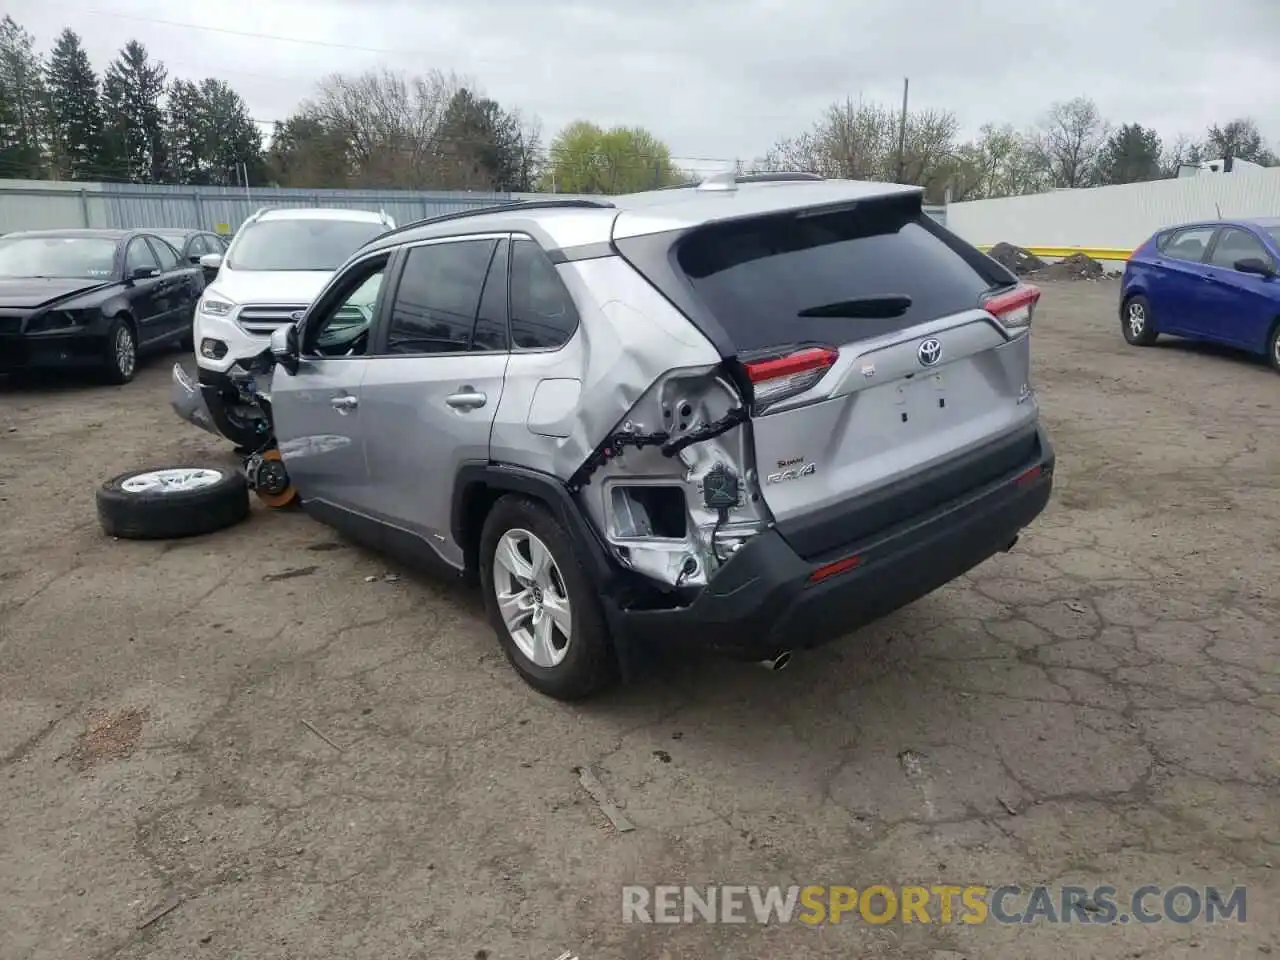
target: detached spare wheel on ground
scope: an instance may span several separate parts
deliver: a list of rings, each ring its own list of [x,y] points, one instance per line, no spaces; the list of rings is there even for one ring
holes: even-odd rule
[[[246,479],[240,471],[219,467],[181,465],[134,471],[119,475],[103,483],[96,495],[98,516],[104,531],[114,537],[130,539],[171,539],[211,533],[242,521],[248,516],[250,507]]]

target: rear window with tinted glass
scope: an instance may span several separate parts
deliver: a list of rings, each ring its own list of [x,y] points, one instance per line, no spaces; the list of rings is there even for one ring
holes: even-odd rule
[[[741,352],[803,342],[842,344],[878,336],[976,307],[985,292],[1014,281],[1012,275],[929,219],[915,202],[865,204],[849,210],[818,215],[775,217],[712,226],[681,241],[676,258],[689,283]],[[805,317],[800,314],[821,307],[827,316]]]

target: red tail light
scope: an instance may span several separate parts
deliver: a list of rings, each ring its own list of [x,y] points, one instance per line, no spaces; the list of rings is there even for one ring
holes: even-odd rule
[[[1034,310],[1041,296],[1041,290],[1034,286],[1022,284],[1010,291],[986,297],[980,305],[994,316],[1012,333],[1019,333],[1028,330],[1031,324]]]
[[[764,408],[809,389],[823,377],[839,357],[839,351],[831,347],[809,347],[780,355],[746,362],[744,366],[754,388],[756,413],[761,412]]]

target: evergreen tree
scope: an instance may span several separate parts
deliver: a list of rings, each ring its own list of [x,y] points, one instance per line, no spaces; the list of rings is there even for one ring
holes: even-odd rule
[[[0,21],[0,177],[38,178],[44,175],[47,160],[44,139],[44,113],[45,99],[41,60],[35,50],[33,37],[6,14]]]
[[[167,70],[162,63],[150,61],[146,46],[131,39],[104,73],[102,92],[106,150],[104,166],[108,167],[111,175],[103,179],[121,179],[139,182],[161,182],[166,172],[163,100],[166,87]]]
[[[1097,159],[1097,175],[1101,184],[1123,184],[1153,180],[1161,177],[1162,142],[1156,131],[1134,123],[1121,125],[1108,139]]]
[[[348,186],[352,168],[349,140],[341,131],[311,110],[304,109],[284,121],[275,123],[266,157],[268,179],[273,185],[282,187],[341,188]]]
[[[242,166],[252,182],[261,182],[264,174],[261,133],[251,118],[245,101],[223,81],[210,78],[198,84],[183,80],[175,81],[170,87],[166,108],[165,131],[171,178],[177,182],[199,184],[236,184],[241,182]]]
[[[202,162],[208,139],[203,123],[201,99],[198,87],[192,82],[179,79],[170,84],[167,96],[164,133],[169,172],[167,179],[171,182],[186,184],[200,184],[206,182],[203,175]]]
[[[203,156],[207,169],[208,183],[233,184],[240,182],[237,170],[242,167],[250,182],[261,182],[265,175],[262,132],[251,117],[247,104],[239,94],[223,81],[211,78],[202,81],[199,91],[207,136],[207,145]]]
[[[103,158],[103,128],[99,82],[79,36],[69,28],[62,31],[54,46],[45,69],[45,81],[47,100],[47,117],[52,165],[55,176],[61,179],[92,180],[99,176]]]

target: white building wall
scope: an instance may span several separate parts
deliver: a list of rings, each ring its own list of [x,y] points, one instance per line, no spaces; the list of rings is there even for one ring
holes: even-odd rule
[[[1160,228],[1192,220],[1237,217],[1280,216],[1280,167],[1261,170],[1202,175],[1136,184],[1058,191],[1035,195],[954,203],[947,206],[946,225],[965,240],[982,247],[1004,241],[1025,247],[1135,248]]]

